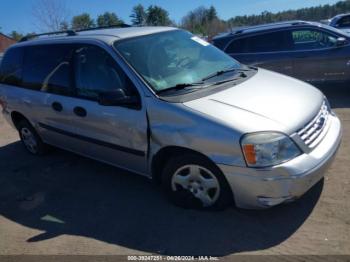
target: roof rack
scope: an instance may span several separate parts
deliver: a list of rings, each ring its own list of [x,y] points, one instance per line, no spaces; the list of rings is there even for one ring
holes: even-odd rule
[[[63,31],[57,31],[45,33],[37,34],[28,34],[28,35],[21,38],[19,42],[22,42],[27,41],[33,38],[46,35],[52,35],[67,34],[67,36],[71,36],[76,35],[76,32],[73,30],[65,30]]]
[[[121,24],[108,26],[94,27],[93,28],[79,29],[74,31],[77,32],[90,31],[102,29],[117,28],[125,28],[132,27],[132,26],[128,24],[123,23]]]
[[[290,23],[292,24],[290,25],[300,25],[298,24],[303,25],[308,24],[308,22],[304,21],[294,21]]]
[[[244,27],[232,32],[232,34],[240,34],[247,30],[256,29],[262,28],[269,27],[276,25],[284,25],[288,24],[293,25],[297,25],[308,24],[308,22],[300,20],[294,20],[292,21],[286,21],[271,23],[259,25],[251,26]]]
[[[24,42],[36,37],[43,36],[58,35],[65,34],[68,36],[73,36],[77,35],[77,32],[90,31],[102,29],[115,28],[124,28],[131,27],[131,25],[125,24],[123,22],[123,24],[108,26],[97,27],[91,28],[74,30],[72,29],[67,30],[50,32],[46,33],[34,34],[28,34],[28,35],[21,38],[19,42]]]

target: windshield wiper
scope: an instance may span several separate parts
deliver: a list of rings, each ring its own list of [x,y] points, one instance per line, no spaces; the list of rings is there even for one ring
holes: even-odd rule
[[[247,77],[247,76],[244,72],[252,71],[257,69],[253,68],[246,68],[248,69],[242,68],[230,68],[222,70],[221,70],[209,75],[201,80],[202,81],[191,83],[183,83],[175,84],[177,85],[155,92],[158,94],[167,92],[173,90],[181,90],[185,89],[192,90],[201,89],[209,86],[218,85],[227,82],[238,80],[238,79]],[[219,76],[223,74],[232,71],[236,71],[234,72],[240,73],[238,77],[227,79],[210,84],[205,85],[205,81],[214,77]]]
[[[229,82],[238,80],[242,78],[242,77],[244,78],[247,76],[243,73],[239,76],[241,77],[238,77],[227,79],[213,83],[213,85],[221,85],[221,84]]]
[[[162,93],[173,90],[180,90],[187,89],[189,88],[191,90],[194,89],[200,89],[206,87],[202,85],[205,83],[202,80],[201,82],[189,83],[180,83],[174,86],[161,90],[157,91],[157,94]]]
[[[213,73],[202,79],[202,81],[206,81],[212,78],[219,76],[228,72],[232,72],[233,71],[241,73],[245,74],[243,73],[245,72],[253,70],[251,69],[235,68],[230,68],[222,70],[221,70]]]
[[[213,73],[203,78],[202,81],[206,81],[212,78],[219,76],[228,72],[234,71],[237,69],[235,68],[231,68],[229,69],[221,70]]]
[[[243,78],[245,78],[248,76],[242,71],[243,72],[238,71],[241,73],[237,76],[236,74],[236,76],[232,78],[226,79],[212,83],[210,86],[221,85],[221,84],[233,81],[236,81]]]

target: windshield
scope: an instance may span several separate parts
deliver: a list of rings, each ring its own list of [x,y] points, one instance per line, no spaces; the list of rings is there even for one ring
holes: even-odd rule
[[[235,60],[220,50],[199,38],[185,31],[179,30],[169,31],[145,36],[137,37],[115,42],[114,46],[128,62],[151,86],[157,92],[170,88],[180,84],[189,84],[199,82],[204,78],[218,71],[233,68],[241,68],[240,64]]]

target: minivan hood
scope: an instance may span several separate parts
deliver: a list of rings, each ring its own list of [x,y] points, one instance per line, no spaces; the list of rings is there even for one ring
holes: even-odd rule
[[[245,132],[249,132],[265,130],[272,130],[281,129],[278,131],[293,132],[303,126],[315,116],[319,111],[324,98],[323,94],[319,90],[308,84],[290,77],[259,68],[258,73],[243,83],[236,85],[224,90],[201,98],[184,103],[184,105],[213,117]]]

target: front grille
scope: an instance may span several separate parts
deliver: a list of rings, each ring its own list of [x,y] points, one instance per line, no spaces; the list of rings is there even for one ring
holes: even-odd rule
[[[317,143],[318,139],[324,130],[327,125],[328,120],[330,111],[330,109],[327,104],[326,101],[324,101],[319,112],[318,113],[313,119],[302,128],[299,130],[297,132],[300,137],[309,148],[313,148]]]

